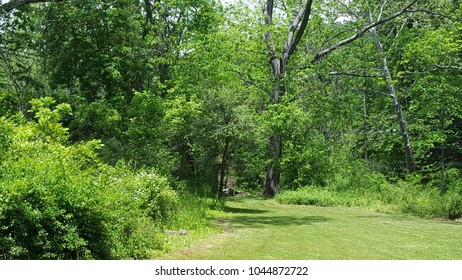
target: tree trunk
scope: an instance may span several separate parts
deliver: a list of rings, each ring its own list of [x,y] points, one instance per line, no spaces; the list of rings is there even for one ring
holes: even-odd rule
[[[364,83],[363,98],[363,123],[364,143],[364,158],[367,162],[369,160],[368,147],[368,120],[367,101],[367,96],[366,89],[367,87],[366,78]]]
[[[228,160],[229,149],[230,137],[226,135],[225,140],[225,144],[223,149],[221,165],[219,182],[217,192],[216,194],[217,198],[222,198],[224,188],[225,184],[226,170],[227,170]]]
[[[272,135],[269,140],[269,151],[270,161],[267,167],[266,172],[266,177],[265,186],[262,193],[263,195],[271,197],[275,196],[278,191],[280,179],[281,170],[280,169],[280,161],[282,154],[282,139],[281,135]],[[280,97],[283,93],[280,84],[280,77],[285,74],[285,68],[283,63],[281,63],[281,59],[277,57],[272,57],[270,61],[273,73],[275,85],[273,98],[272,99],[272,103],[275,104],[279,103]]]
[[[396,90],[393,81],[388,65],[387,57],[384,53],[382,45],[379,39],[378,34],[375,28],[372,28],[371,31],[376,45],[379,53],[382,57],[382,73],[385,79],[387,87],[389,94],[392,99],[395,110],[400,128],[400,132],[403,139],[404,148],[405,150],[406,168],[409,173],[415,172],[415,166],[411,143],[407,127],[402,110],[399,100],[396,94]]]
[[[265,187],[263,191],[263,195],[273,197],[277,192],[279,187],[280,175],[280,160],[282,153],[282,140],[281,136],[271,136],[269,142],[271,160],[268,166],[267,165]]]
[[[441,179],[440,183],[439,192],[442,196],[443,195],[447,192],[446,179],[446,156],[445,147],[446,141],[442,141],[440,148],[441,164]],[[444,110],[443,109],[440,113],[440,127],[444,134],[445,128],[445,115],[446,115]]]
[[[284,94],[284,90],[281,86],[281,77],[286,76],[286,66],[292,54],[293,54],[301,40],[306,29],[309,18],[311,14],[311,8],[313,0],[306,0],[304,6],[300,7],[294,15],[291,21],[281,56],[277,55],[272,37],[273,34],[269,31],[265,33],[269,58],[275,85],[272,99],[272,103],[276,104],[280,102],[280,97]],[[267,167],[266,174],[266,179],[265,186],[262,193],[267,196],[274,196],[278,191],[280,179],[280,160],[282,153],[282,139],[281,135],[272,135],[269,140],[269,148],[270,162]],[[267,0],[262,6],[263,13],[265,16],[265,25],[272,26],[272,18],[274,5],[273,0]]]

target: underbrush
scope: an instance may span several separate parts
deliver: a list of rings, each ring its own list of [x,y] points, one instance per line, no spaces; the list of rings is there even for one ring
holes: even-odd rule
[[[64,111],[68,112],[69,108],[64,105],[57,105],[55,110],[49,109],[53,104],[53,100],[46,99],[35,102],[37,122],[11,121],[0,117],[0,259],[145,259],[150,257],[153,251],[168,251],[168,236],[164,233],[168,229],[180,229],[194,231],[205,231],[210,225],[210,218],[207,209],[213,205],[214,201],[190,196],[178,190],[171,180],[153,170],[133,171],[129,164],[120,161],[116,166],[106,165],[98,160],[98,152],[102,145],[96,140],[75,144],[69,144],[67,131],[58,121]]]
[[[174,213],[179,204],[178,196],[169,185],[167,179],[151,171],[134,172],[124,164],[113,167],[100,163],[97,158],[97,152],[101,144],[97,141],[69,145],[54,138],[57,134],[51,131],[46,132],[32,123],[16,125],[1,119],[3,138],[9,139],[8,145],[4,145],[0,168],[0,259],[137,259],[147,257],[149,250],[163,248],[162,227]],[[55,127],[54,131],[63,128]]]
[[[429,217],[450,219],[452,220],[462,217],[462,179],[456,175],[452,176],[452,180],[448,180],[447,189],[445,193],[441,193],[438,188],[429,183],[424,185],[419,178],[410,176],[405,180],[401,180],[394,184],[390,183],[381,175],[371,172],[368,174],[355,174],[355,177],[339,174],[324,187],[310,186],[299,188],[295,190],[290,190],[282,191],[276,196],[276,200],[281,203],[288,204],[297,204],[323,206],[341,206],[366,208],[389,213],[401,213],[414,215],[422,217]],[[447,172],[457,174],[456,170]]]
[[[164,243],[162,248],[155,250],[151,250],[149,258],[155,259],[167,253],[186,247],[199,239],[204,238],[215,233],[221,232],[222,228],[216,223],[216,217],[222,215],[221,206],[223,202],[220,202],[212,198],[199,197],[191,194],[182,192],[180,195],[180,203],[178,208],[169,223],[165,225],[165,231],[170,233],[163,236]]]
[[[313,186],[308,186],[296,190],[284,191],[275,196],[277,201],[284,204],[290,204],[311,205],[327,207],[330,206],[352,206],[367,207],[373,205],[378,202],[374,197],[370,196],[361,195],[352,191],[339,192],[324,188]]]
[[[222,202],[216,200],[216,199],[205,197],[198,197],[185,192],[180,195],[180,203],[171,220],[167,225],[168,229],[179,230],[191,230],[197,233],[203,233],[212,230],[216,225],[214,218],[215,213],[220,213],[222,206]]]

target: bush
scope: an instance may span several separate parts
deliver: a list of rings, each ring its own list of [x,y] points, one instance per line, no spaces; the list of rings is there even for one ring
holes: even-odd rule
[[[110,188],[124,194],[130,196],[127,198],[135,200],[138,208],[144,212],[144,214],[160,224],[166,223],[169,217],[175,210],[178,207],[179,201],[177,194],[169,185],[168,180],[164,177],[157,175],[153,172],[141,171],[137,173],[130,172],[130,168],[123,163],[117,165],[116,173],[120,174],[120,170],[125,173],[123,175],[110,178]]]
[[[67,259],[110,258],[109,252],[110,242],[107,237],[108,233],[105,224],[107,216],[99,206],[99,193],[92,179],[94,175],[94,170],[86,168],[89,159],[93,156],[92,146],[97,146],[98,142],[91,142],[73,147],[65,147],[60,144],[44,142],[33,138],[38,134],[34,125],[26,125],[15,128],[11,136],[13,140],[0,166],[1,181],[0,202],[0,217],[2,225],[0,229],[0,255],[2,259]]]
[[[458,185],[459,180],[449,180],[447,193],[441,193],[439,187],[434,186],[435,184],[430,183],[426,185],[421,183],[420,176],[416,175],[413,175],[405,180],[399,181],[390,196],[390,203],[396,204],[398,208],[402,212],[423,217],[437,217],[451,219],[456,219],[462,217],[462,194]]]
[[[42,115],[38,114],[38,124],[30,122],[18,125],[4,119],[0,119],[0,138],[8,140],[0,145],[2,153],[0,160],[0,259],[108,259],[147,258],[152,250],[162,249],[165,241],[163,230],[171,220],[179,206],[179,199],[166,178],[149,171],[134,173],[127,165],[122,163],[114,167],[103,164],[97,158],[101,143],[95,140],[79,144],[65,145],[67,132],[57,121],[52,109]],[[48,119],[48,123],[40,118],[54,115],[54,120]]]
[[[341,204],[336,193],[325,189],[313,186],[309,186],[290,191],[281,192],[276,196],[276,200],[281,203],[292,204],[310,205],[323,206],[333,206]]]
[[[332,169],[329,163],[328,152],[325,145],[320,138],[313,137],[313,139],[309,139],[309,145],[289,142],[284,143],[284,153],[280,163],[281,167],[281,170],[284,170],[281,180],[284,185],[289,188],[296,188],[309,185],[326,186],[326,179],[331,175]]]

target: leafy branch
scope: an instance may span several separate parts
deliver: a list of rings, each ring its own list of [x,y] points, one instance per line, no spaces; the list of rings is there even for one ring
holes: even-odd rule
[[[36,3],[54,2],[58,2],[67,1],[65,0],[20,0],[13,0],[1,5],[0,6],[0,14],[6,12],[8,12],[19,7],[27,4]]]

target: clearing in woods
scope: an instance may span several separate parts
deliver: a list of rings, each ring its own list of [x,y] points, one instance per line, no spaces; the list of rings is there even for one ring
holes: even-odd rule
[[[384,214],[361,209],[337,207],[324,207],[289,205],[282,205],[273,200],[258,198],[232,198],[227,201],[227,208],[224,215],[216,220],[223,226],[223,232],[195,242],[186,248],[163,255],[160,259],[180,259],[199,260],[203,259],[220,260],[267,260],[278,259],[282,260],[301,259],[341,260],[350,259],[363,260],[367,259],[378,260],[383,259],[398,260],[407,259],[428,260],[439,260],[462,259],[462,222],[423,219],[409,216]]]

